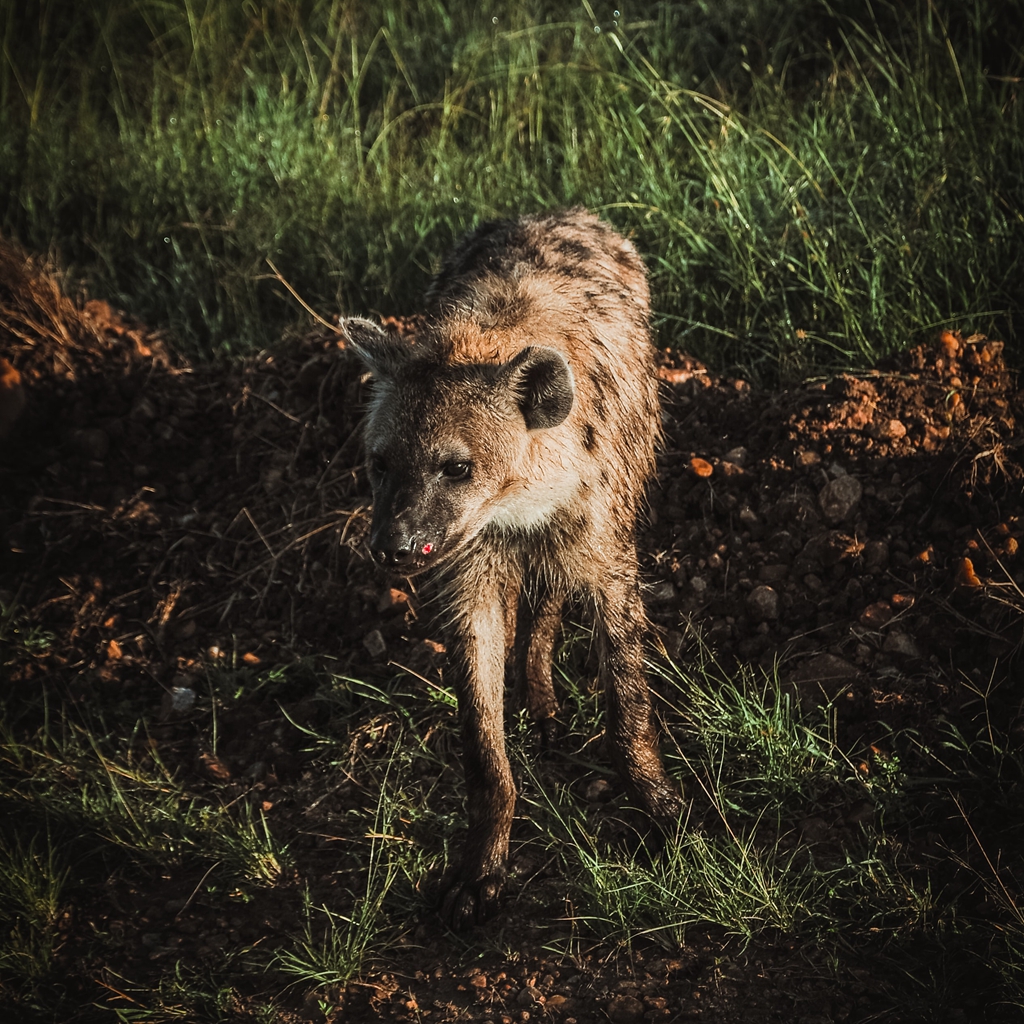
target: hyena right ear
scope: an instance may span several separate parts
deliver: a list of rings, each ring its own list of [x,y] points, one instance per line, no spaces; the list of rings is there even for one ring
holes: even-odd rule
[[[556,426],[564,421],[572,409],[575,389],[573,377],[568,361],[558,350],[544,346],[529,346],[502,367],[498,380],[513,393],[523,415],[528,430],[544,429]]]
[[[350,317],[341,320],[339,325],[348,345],[363,361],[372,374],[376,377],[392,376],[405,355],[408,344],[379,325],[362,318]]]

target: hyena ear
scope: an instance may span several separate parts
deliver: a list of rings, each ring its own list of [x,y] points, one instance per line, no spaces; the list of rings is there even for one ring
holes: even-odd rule
[[[363,361],[374,377],[391,376],[404,356],[407,343],[385,330],[381,326],[363,318],[350,317],[341,320],[339,325],[348,345]]]
[[[572,409],[575,388],[571,369],[565,357],[554,348],[531,346],[524,349],[501,368],[499,383],[511,391],[523,415],[528,430],[534,430],[554,427],[564,421]]]

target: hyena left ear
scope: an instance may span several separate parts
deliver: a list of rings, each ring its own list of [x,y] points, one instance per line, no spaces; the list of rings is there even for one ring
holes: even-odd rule
[[[552,428],[563,422],[571,411],[574,399],[574,382],[570,367],[564,356],[552,347],[529,346],[502,367],[499,381],[513,393],[529,430]]]
[[[389,376],[393,374],[398,364],[405,354],[406,343],[377,324],[365,319],[354,317],[350,317],[341,320],[339,325],[349,346],[363,361],[374,377]]]

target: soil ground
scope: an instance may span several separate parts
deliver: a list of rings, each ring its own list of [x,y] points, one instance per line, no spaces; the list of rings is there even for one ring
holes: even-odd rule
[[[321,711],[300,693],[243,701],[220,717],[215,752],[203,716],[175,713],[174,694],[191,689],[217,664],[265,669],[327,656],[338,673],[364,677],[403,665],[428,680],[443,672],[443,643],[425,609],[430,594],[379,576],[362,549],[370,504],[357,431],[365,394],[362,370],[329,328],[284,339],[276,349],[233,362],[191,365],[159,335],[97,300],[72,300],[33,262],[5,247],[0,276],[0,352],[19,373],[28,403],[0,448],[0,598],[55,638],[45,655],[18,657],[6,667],[7,699],[45,689],[72,705],[98,707],[128,700],[151,710],[150,742],[199,789],[221,788],[227,800],[257,788],[273,827],[295,832],[296,879],[225,919],[223,909],[189,897],[200,878],[122,873],[71,907],[60,964],[87,1004],[131,1007],[121,979],[155,979],[169,955],[200,961],[294,933],[295,887],[328,878],[336,847],[310,837],[331,831],[331,813],[366,796],[315,767],[300,727],[317,724]],[[863,756],[865,773],[909,729],[922,743],[937,742],[944,722],[974,723],[985,688],[998,695],[988,706],[1011,749],[1024,739],[1020,653],[1024,622],[1022,393],[997,341],[946,332],[886,366],[769,391],[714,373],[673,351],[661,353],[665,441],[640,541],[650,614],[665,654],[685,663],[702,636],[726,671],[738,663],[779,666],[784,685],[807,706],[834,699],[840,745]],[[561,933],[523,893],[537,882],[557,894],[557,882],[524,851],[517,858],[503,916],[468,942],[441,932],[424,903],[408,933],[354,985],[333,994],[337,1019],[637,1021],[853,1021],[915,1019],[892,1010],[907,979],[889,951],[855,952],[838,964],[824,949],[763,936],[748,948],[713,929],[694,931],[675,953],[639,940],[630,950],[579,940],[572,956],[550,952]],[[945,1019],[1005,1019],[978,979],[963,978],[947,963]],[[838,807],[807,827],[834,837],[872,817],[871,805]],[[111,959],[100,965],[86,954],[97,930],[110,938]],[[292,992],[292,1018],[317,1019],[316,999]],[[228,1019],[253,1019],[241,993]]]

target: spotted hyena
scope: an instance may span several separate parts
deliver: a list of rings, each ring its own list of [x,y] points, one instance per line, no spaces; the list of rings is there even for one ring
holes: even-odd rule
[[[550,660],[565,600],[582,597],[594,614],[612,757],[633,794],[656,819],[670,819],[680,811],[682,797],[661,763],[643,663],[646,622],[638,575],[634,530],[660,431],[657,386],[649,334],[649,299],[645,269],[633,245],[586,210],[487,223],[467,235],[445,259],[427,294],[424,322],[412,342],[363,319],[347,319],[343,329],[375,379],[365,432],[368,471],[374,494],[369,548],[380,565],[408,576],[432,569],[440,576],[448,632],[449,674],[457,691],[470,824],[459,867],[448,875],[441,916],[460,928],[493,914],[505,874],[515,790],[503,740],[503,691],[508,663],[534,721],[549,727],[557,710]]]

